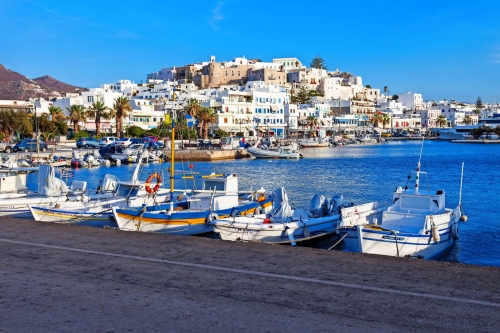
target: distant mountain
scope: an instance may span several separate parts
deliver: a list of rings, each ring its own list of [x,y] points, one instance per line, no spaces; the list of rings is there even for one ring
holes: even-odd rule
[[[51,91],[56,91],[62,93],[68,93],[73,92],[86,91],[87,89],[79,87],[74,86],[57,80],[47,75],[40,77],[32,80],[36,82],[42,86],[48,87]]]
[[[5,68],[1,63],[0,65],[0,84],[1,84],[13,81],[31,82],[33,81],[27,78],[27,77],[22,75],[18,73]]]
[[[40,98],[49,99],[60,95],[64,93],[86,91],[87,89],[74,86],[57,80],[47,75],[32,80],[21,74],[6,68],[0,64],[0,100],[27,100],[30,98]]]

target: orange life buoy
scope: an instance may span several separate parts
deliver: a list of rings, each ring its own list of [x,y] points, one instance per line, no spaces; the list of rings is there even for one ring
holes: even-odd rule
[[[148,193],[156,193],[161,185],[162,179],[161,175],[155,172],[148,177],[145,184],[145,188]],[[156,185],[153,187],[150,186],[153,179],[156,179]]]

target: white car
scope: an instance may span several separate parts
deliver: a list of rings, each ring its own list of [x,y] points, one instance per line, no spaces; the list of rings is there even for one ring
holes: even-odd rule
[[[119,138],[115,137],[102,137],[99,141],[99,145],[100,147],[104,147],[117,141],[119,141]]]
[[[132,139],[134,138],[121,138],[123,139],[119,139],[113,144],[123,147],[127,147],[132,143]]]

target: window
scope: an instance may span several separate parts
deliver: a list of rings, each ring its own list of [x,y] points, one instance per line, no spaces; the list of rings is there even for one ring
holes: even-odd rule
[[[94,101],[94,96],[88,96],[87,100],[89,103],[93,103]]]
[[[226,118],[224,118],[224,123],[228,123],[228,119]]]
[[[225,75],[228,76],[228,72],[226,71],[225,70]]]

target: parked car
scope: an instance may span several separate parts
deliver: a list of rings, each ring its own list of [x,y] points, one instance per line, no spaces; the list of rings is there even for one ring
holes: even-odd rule
[[[24,151],[22,152],[27,152],[31,151],[32,152],[36,152],[37,150],[37,140],[35,139],[25,139],[18,143],[12,147],[12,151],[17,152]],[[46,152],[47,148],[46,142],[40,139],[38,145],[39,143],[39,151]]]
[[[145,136],[145,138],[148,138],[154,140],[156,142],[158,142],[158,138],[155,136]]]
[[[123,147],[127,147],[133,142],[131,141],[135,138],[123,138],[116,141],[115,140],[115,145]]]
[[[385,132],[380,135],[383,137],[390,137],[393,135],[389,132]]]
[[[373,135],[374,138],[380,138],[381,137],[381,133],[377,132],[376,131]]]
[[[13,144],[6,142],[0,142],[0,151],[7,153],[10,153],[14,144]]]
[[[100,145],[99,141],[95,138],[91,137],[85,137],[78,139],[76,144],[78,149],[83,147],[86,148],[91,148],[99,147]]]
[[[102,137],[99,142],[99,146],[102,147],[104,147],[116,141],[119,141],[119,138],[115,137]]]
[[[397,132],[393,132],[392,135],[392,137],[400,137],[400,134]]]
[[[145,147],[152,149],[162,149],[164,146],[163,142],[159,141],[160,142],[155,142],[154,139],[148,138],[149,137],[145,137],[143,138],[138,138],[132,139],[131,145],[132,144],[144,144]]]
[[[404,131],[402,132],[401,132],[400,136],[403,137],[409,137],[409,133],[405,131]]]

